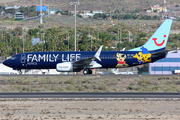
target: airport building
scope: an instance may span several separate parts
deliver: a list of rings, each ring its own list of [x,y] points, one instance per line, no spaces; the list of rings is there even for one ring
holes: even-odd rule
[[[179,74],[180,72],[180,51],[176,52],[178,53],[169,53],[166,58],[164,58],[153,63],[149,63],[149,74]]]

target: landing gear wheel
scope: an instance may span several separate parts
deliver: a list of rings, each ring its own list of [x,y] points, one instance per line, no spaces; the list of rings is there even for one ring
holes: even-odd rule
[[[84,75],[88,74],[88,69],[85,69],[83,72],[83,74],[86,74]]]
[[[20,69],[19,71],[19,75],[22,75],[22,71]]]
[[[89,69],[88,72],[88,74],[92,74],[92,70]]]
[[[86,74],[84,75],[88,74],[92,74],[92,70],[88,69],[84,69],[83,74]]]

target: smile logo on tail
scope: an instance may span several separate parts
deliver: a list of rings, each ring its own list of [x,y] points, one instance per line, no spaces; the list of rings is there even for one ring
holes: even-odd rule
[[[163,42],[159,44],[158,44],[156,40],[158,39],[156,38],[152,38],[153,41],[154,39],[155,44],[158,46],[162,46],[165,42],[165,40],[163,40]],[[164,38],[166,38],[166,35],[164,35]]]

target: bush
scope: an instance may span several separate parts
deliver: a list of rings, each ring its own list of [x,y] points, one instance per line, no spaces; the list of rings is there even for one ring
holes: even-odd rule
[[[83,85],[85,89],[92,89],[92,86],[90,84],[87,84]]]
[[[149,80],[142,80],[137,83],[141,86],[147,86],[147,84],[151,84],[147,81]]]
[[[67,85],[66,88],[67,90],[71,91],[75,91],[75,87],[71,85]]]
[[[72,79],[70,79],[64,82],[66,84],[74,84],[74,80]]]
[[[85,83],[90,83],[92,82],[88,79],[82,81],[83,85]]]
[[[105,84],[100,84],[99,86],[99,90],[105,91],[109,89],[108,88]]]
[[[75,87],[77,88],[76,89],[79,91],[84,91],[85,90],[84,86],[79,85]]]
[[[176,85],[180,85],[180,81],[176,81],[175,84]]]
[[[152,91],[156,91],[162,88],[160,86],[156,86],[151,88]]]
[[[127,90],[135,90],[135,87],[130,85],[130,86],[127,87]]]

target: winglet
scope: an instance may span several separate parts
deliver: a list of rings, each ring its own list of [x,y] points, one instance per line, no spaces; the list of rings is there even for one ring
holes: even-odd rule
[[[125,51],[126,47],[121,50],[119,51]]]
[[[100,56],[103,45],[101,46],[100,47],[94,56],[96,58],[100,61],[102,60],[98,57]]]

